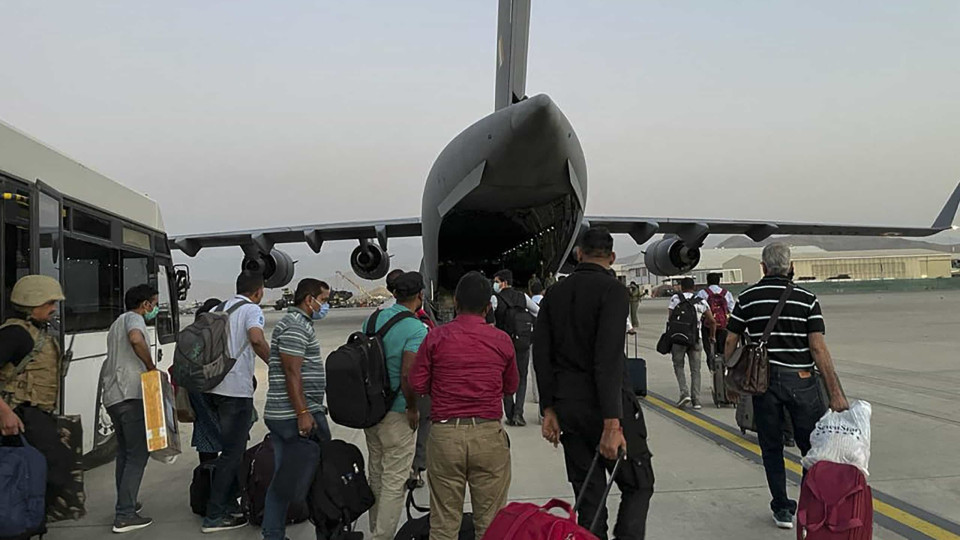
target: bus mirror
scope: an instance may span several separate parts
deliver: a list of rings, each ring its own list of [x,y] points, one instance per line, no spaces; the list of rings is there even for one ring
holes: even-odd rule
[[[179,301],[183,301],[187,300],[188,292],[191,286],[189,266],[185,265],[176,265],[174,266],[177,295]]]

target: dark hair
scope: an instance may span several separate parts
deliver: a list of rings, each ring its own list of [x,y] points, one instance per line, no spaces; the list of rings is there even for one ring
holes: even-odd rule
[[[199,316],[203,314],[211,311],[223,302],[219,299],[215,298],[209,298],[198,308],[195,314],[195,320],[199,318]]]
[[[508,269],[501,269],[494,274],[494,279],[498,279],[502,282],[507,284],[508,286],[512,286],[514,281],[514,277],[512,271]]]
[[[707,273],[707,285],[720,285],[722,278],[722,273]]]
[[[459,281],[455,293],[455,298],[459,312],[473,314],[482,314],[486,307],[490,304],[490,300],[493,293],[490,281],[480,273],[476,271],[471,271],[463,276]]]
[[[325,291],[330,290],[329,285],[323,281],[311,278],[304,278],[298,283],[294,297],[294,304],[298,305],[304,302],[308,296],[318,297]]]
[[[394,269],[387,274],[385,280],[385,284],[386,288],[391,294],[395,294],[394,287],[394,281],[399,277],[405,273],[402,269]]]
[[[692,291],[695,287],[695,280],[691,277],[683,277],[680,282],[680,286],[682,291]]]
[[[262,274],[245,271],[240,273],[236,281],[236,293],[242,295],[247,295],[255,293],[259,290],[264,287],[264,279]]]
[[[582,254],[591,257],[608,257],[613,251],[613,238],[608,229],[604,227],[591,227],[584,232],[581,236],[578,245]]]
[[[126,293],[124,299],[125,308],[128,310],[132,310],[138,308],[143,302],[150,301],[153,297],[158,295],[158,290],[154,286],[147,284],[140,284],[129,289]]]
[[[542,283],[538,279],[534,279],[529,286],[531,295],[537,295],[542,294],[544,288]]]

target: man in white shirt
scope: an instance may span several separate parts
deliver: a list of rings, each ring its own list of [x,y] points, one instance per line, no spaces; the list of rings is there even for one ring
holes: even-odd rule
[[[204,400],[219,422],[222,442],[222,452],[214,463],[216,473],[213,477],[207,515],[203,521],[202,532],[207,533],[226,531],[246,526],[247,520],[238,514],[239,480],[253,415],[254,375],[256,357],[261,358],[265,363],[269,362],[269,346],[263,333],[264,317],[259,304],[264,296],[264,283],[262,275],[244,272],[238,276],[236,284],[236,295],[213,310],[229,312],[230,334],[229,353],[236,361],[235,365],[218,386],[203,395]]]
[[[702,322],[705,317],[708,325],[710,342],[714,344],[716,336],[716,322],[706,302],[696,296],[694,278],[682,278],[681,283],[681,293],[672,297],[668,307],[668,333],[674,336],[681,334],[687,336],[681,340],[675,337],[672,349],[672,357],[681,396],[676,405],[681,409],[692,402],[694,409],[702,409],[700,397],[701,379],[700,375],[704,348],[701,337],[702,331]],[[674,311],[679,309],[678,313],[690,310],[690,304],[695,312],[696,324],[688,323],[681,317],[674,317]],[[689,359],[691,376],[690,387],[688,390],[684,368],[684,357]],[[683,331],[686,324],[690,324],[694,327]],[[686,340],[686,343],[677,342]]]
[[[724,346],[726,338],[726,328],[728,319],[734,308],[736,301],[732,293],[720,285],[722,273],[708,273],[707,278],[708,287],[699,291],[697,296],[707,304],[717,323],[717,331],[715,345],[709,348],[707,361],[712,372],[715,368],[715,357],[722,357],[724,352]]]

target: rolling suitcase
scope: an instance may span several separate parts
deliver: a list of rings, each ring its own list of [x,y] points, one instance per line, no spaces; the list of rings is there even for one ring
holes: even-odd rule
[[[634,394],[640,397],[646,397],[647,393],[647,378],[646,361],[639,357],[639,350],[637,333],[633,335],[634,341],[633,354],[632,356],[626,351],[628,371]]]
[[[712,393],[713,400],[716,407],[720,408],[726,405],[738,405],[741,400],[739,394],[726,386],[725,379],[725,369],[721,364],[712,371],[713,384]]]
[[[746,395],[741,397],[737,405],[736,412],[736,422],[742,434],[746,434],[747,431],[757,432],[755,420],[752,396]]]

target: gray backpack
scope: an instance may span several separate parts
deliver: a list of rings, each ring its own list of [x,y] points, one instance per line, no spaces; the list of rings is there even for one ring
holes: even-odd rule
[[[207,392],[218,386],[236,363],[236,359],[231,357],[229,348],[230,338],[230,315],[241,307],[250,303],[244,299],[225,311],[223,303],[211,312],[200,314],[195,322],[183,329],[178,336],[171,372],[175,384],[190,391]]]

